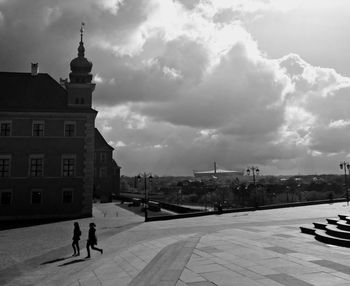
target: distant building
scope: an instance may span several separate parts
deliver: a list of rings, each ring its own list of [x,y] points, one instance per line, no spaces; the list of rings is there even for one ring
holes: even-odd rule
[[[210,170],[201,171],[195,170],[193,171],[194,177],[205,179],[211,179],[228,178],[237,179],[242,181],[244,173],[241,171],[228,170],[224,169],[217,168],[216,162],[214,162],[214,169]]]
[[[112,197],[112,194],[120,194],[120,168],[117,164],[113,158],[113,152],[114,148],[109,145],[105,140],[96,127],[95,129],[95,149],[94,168],[95,166],[94,175],[94,197],[101,199],[102,202],[110,201]]]
[[[94,159],[96,152],[95,145],[100,148],[101,135],[95,128],[95,118],[98,112],[91,108],[92,96],[95,86],[92,82],[92,63],[85,58],[85,50],[83,42],[83,34],[81,29],[81,38],[78,49],[78,57],[72,60],[70,64],[71,71],[69,75],[69,80],[63,80],[59,83],[46,73],[38,73],[38,64],[32,64],[32,69],[30,73],[7,72],[0,72],[1,91],[0,96],[0,220],[14,219],[76,217],[87,217],[92,215],[92,204],[94,184]],[[111,160],[111,149],[106,156],[108,162],[107,171],[107,176],[116,165]],[[95,140],[96,132],[99,138]]]

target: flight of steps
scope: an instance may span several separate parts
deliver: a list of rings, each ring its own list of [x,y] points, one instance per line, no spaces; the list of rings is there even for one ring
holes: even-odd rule
[[[333,245],[346,247],[350,247],[350,214],[348,215],[338,215],[339,218],[327,218],[327,223],[319,223],[317,222],[313,223],[314,227],[306,226],[301,226],[300,228],[302,233],[310,234],[315,236],[315,239],[324,243]]]

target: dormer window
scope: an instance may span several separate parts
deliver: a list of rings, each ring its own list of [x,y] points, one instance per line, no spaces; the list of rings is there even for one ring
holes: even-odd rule
[[[75,104],[85,104],[85,102],[84,98],[75,98]]]

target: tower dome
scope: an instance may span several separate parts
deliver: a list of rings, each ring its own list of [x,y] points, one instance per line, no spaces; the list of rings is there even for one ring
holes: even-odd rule
[[[70,63],[71,73],[69,74],[70,82],[73,83],[91,83],[92,79],[92,73],[91,75],[92,66],[92,62],[85,58],[85,50],[83,40],[83,27],[84,23],[83,22],[80,30],[81,36],[81,37],[78,49],[78,57],[74,58]]]

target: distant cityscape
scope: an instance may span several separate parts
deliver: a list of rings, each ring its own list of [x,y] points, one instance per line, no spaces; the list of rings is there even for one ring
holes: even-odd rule
[[[147,206],[158,204],[157,210],[176,207],[181,214],[180,206],[190,206],[206,210],[243,208],[320,201],[349,200],[347,180],[350,165],[345,162],[339,166],[345,171],[344,175],[267,176],[262,175],[258,166],[251,166],[244,170],[230,170],[217,166],[216,162],[207,170],[193,170],[193,176],[175,177],[143,176],[144,183],[137,177],[120,176],[121,167],[113,158],[114,147],[108,144],[100,132],[95,126],[95,119],[98,111],[92,108],[94,88],[96,84],[92,82],[92,63],[85,56],[85,49],[83,39],[83,28],[81,28],[78,49],[78,56],[71,61],[69,79],[62,79],[58,82],[46,73],[40,73],[38,63],[32,63],[30,72],[0,72],[0,80],[2,84],[2,94],[0,98],[0,219],[3,220],[92,217],[93,201],[108,202],[117,199],[130,202],[140,199],[146,216]]]

